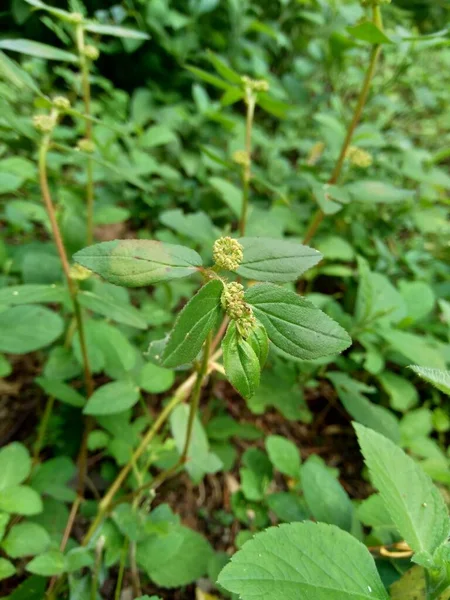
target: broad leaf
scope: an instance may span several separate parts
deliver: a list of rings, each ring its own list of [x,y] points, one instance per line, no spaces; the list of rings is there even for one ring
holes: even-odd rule
[[[371,21],[366,21],[353,26],[348,27],[347,30],[353,37],[362,41],[368,42],[372,44],[386,44],[392,43],[392,40],[380,29]]]
[[[43,59],[71,62],[78,62],[78,57],[72,53],[49,45],[25,39],[2,39],[0,42],[0,48],[3,49],[12,51]]]
[[[416,405],[419,401],[419,395],[414,385],[408,380],[390,371],[386,371],[379,376],[379,381],[390,398],[390,404],[393,409],[404,412]]]
[[[301,469],[301,479],[304,496],[309,509],[316,520],[322,522],[335,525],[346,531],[350,531],[352,527],[353,517],[353,506],[349,497],[343,488],[333,475],[329,471],[326,466],[319,462],[310,458],[305,463]]]
[[[33,574],[49,577],[62,574],[66,571],[66,562],[63,553],[58,550],[52,550],[34,558],[27,566],[26,569]]]
[[[445,503],[439,491],[417,463],[392,442],[381,435],[356,423],[355,428],[361,448],[373,482],[378,489],[388,511],[394,523],[402,536],[414,552],[427,552],[431,554],[447,539],[450,530],[449,519]]]
[[[209,282],[204,286],[197,293],[186,305],[178,316],[163,352],[162,361],[165,367],[174,367],[192,362],[197,356],[210,331],[216,326],[222,312],[220,301],[223,289],[223,283],[217,279]]]
[[[78,296],[80,304],[84,307],[92,311],[102,315],[114,321],[140,329],[146,329],[147,325],[146,321],[134,306],[127,304],[119,303],[114,299],[101,296],[92,292],[82,291]]]
[[[259,385],[260,377],[260,363],[257,355],[250,344],[246,340],[242,338],[237,330],[234,321],[229,326],[222,342],[223,360],[226,376],[235,389],[246,399],[251,398]]]
[[[2,543],[3,550],[12,558],[18,558],[26,556],[31,556],[45,552],[48,548],[51,542],[50,537],[46,530],[40,525],[33,523],[24,522],[13,526]]]
[[[219,576],[218,583],[228,591],[238,594],[242,600],[278,600],[282,599],[329,600],[388,600],[388,596],[378,574],[374,561],[366,547],[349,534],[334,526],[309,522],[287,524],[271,528],[258,534],[239,551],[224,568]]]
[[[195,485],[199,483],[207,473],[214,473],[220,470],[223,466],[221,461],[214,453],[210,452],[208,440],[201,421],[195,415],[192,434],[189,447],[186,464],[186,469]],[[171,430],[175,441],[180,456],[184,448],[190,411],[190,407],[186,405],[179,405],[173,412],[170,419]]]
[[[8,578],[12,576],[16,573],[16,570],[13,564],[8,560],[4,558],[0,557],[0,581],[1,581]]]
[[[294,479],[300,479],[300,469],[301,461],[299,451],[295,444],[288,439],[278,435],[269,435],[266,440],[266,449],[272,463],[276,469],[285,475]]]
[[[67,294],[63,286],[30,284],[28,285],[23,285],[0,288],[0,304],[11,305],[25,304],[42,303],[57,303],[62,302],[67,298]]]
[[[174,383],[175,375],[173,371],[159,366],[152,363],[147,363],[142,368],[139,375],[139,386],[146,391],[150,393],[157,394],[162,393],[170,389]]]
[[[307,246],[304,246],[297,242],[260,237],[250,238],[245,237],[237,239],[243,247],[243,259],[237,271],[238,274],[248,279],[259,281],[280,282],[288,282],[295,281],[306,271],[317,264],[321,260],[322,256],[319,252]]]
[[[450,371],[416,366],[415,365],[410,367],[417,375],[444,393],[450,396]]]
[[[84,24],[83,28],[87,31],[98,34],[131,39],[145,40],[150,39],[150,35],[148,33],[141,31],[124,27],[97,23],[89,22]]]
[[[134,406],[139,399],[139,389],[128,382],[121,381],[108,383],[98,388],[88,400],[83,412],[90,415],[110,415],[120,413]]]
[[[43,509],[42,500],[35,490],[25,485],[17,485],[0,491],[0,511],[22,515],[32,515],[39,514]]]
[[[388,204],[401,203],[412,199],[414,194],[411,190],[399,189],[389,184],[383,182],[368,180],[361,180],[347,185],[344,188],[351,194],[353,201],[371,204],[382,203]]]
[[[219,193],[223,200],[234,214],[236,217],[240,217],[242,206],[242,191],[238,187],[224,179],[217,177],[210,177],[209,182]]]
[[[77,407],[83,407],[86,402],[85,398],[78,392],[70,386],[60,381],[43,377],[38,377],[35,381],[47,394],[66,404]]]
[[[29,453],[25,446],[18,442],[13,442],[0,450],[0,490],[15,486],[23,482],[29,476],[31,469],[31,461]]]
[[[63,331],[64,324],[62,318],[57,314],[43,307],[30,305],[21,305],[12,307],[0,313],[0,351],[9,353],[22,354],[34,351],[49,345],[59,337]]]
[[[263,368],[266,362],[268,356],[269,350],[269,341],[265,327],[258,323],[252,330],[246,341],[252,348],[258,358],[261,369]]]
[[[373,389],[341,372],[329,372],[328,377],[336,388],[339,398],[347,411],[356,421],[379,432],[395,442],[400,441],[400,434],[398,422],[394,414],[384,407],[376,404],[367,399],[362,392],[373,392]]]
[[[253,307],[255,315],[264,326],[271,341],[279,352],[286,356],[302,360],[310,360],[341,352],[351,344],[351,338],[344,329],[309,301],[284,288],[269,284],[260,284],[251,287],[246,293],[246,301]]]
[[[83,266],[93,271],[108,281],[115,284],[130,287],[137,287],[150,285],[159,282],[188,276],[197,271],[202,264],[201,257],[194,251],[183,246],[168,244],[153,240],[116,240],[105,242],[88,247],[74,254],[74,260]]]
[[[445,358],[442,355],[430,342],[422,336],[407,332],[393,329],[381,330],[380,333],[385,340],[391,345],[392,349],[400,353],[411,362],[420,364],[422,366],[430,367],[444,370],[446,366]]]

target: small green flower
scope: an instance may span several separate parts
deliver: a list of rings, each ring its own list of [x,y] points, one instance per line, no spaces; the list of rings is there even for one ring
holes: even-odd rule
[[[251,306],[246,303],[244,297],[244,288],[241,283],[233,282],[226,285],[222,294],[221,301],[223,307],[229,317],[236,322],[236,326],[241,336],[245,338],[249,335],[256,324],[256,320],[253,314]]]
[[[362,149],[355,146],[350,146],[346,152],[346,156],[352,164],[358,167],[363,168],[367,168],[371,166],[373,162],[373,158],[370,153]]]
[[[238,150],[233,153],[232,158],[235,163],[244,167],[248,167],[250,164],[250,158],[248,152],[244,150]]]
[[[69,99],[63,96],[58,96],[53,99],[53,103],[54,107],[58,109],[59,111],[63,112],[67,111],[70,107],[70,103]]]
[[[42,133],[50,133],[53,129],[56,123],[54,116],[50,115],[39,114],[33,117],[33,124],[36,129]]]
[[[98,48],[92,45],[86,45],[83,52],[84,54],[89,60],[94,61],[98,59],[100,53]]]
[[[213,248],[213,258],[216,265],[221,268],[226,270],[233,271],[237,269],[243,260],[243,247],[238,241],[230,237],[223,237],[215,241]]]
[[[83,138],[79,140],[77,144],[77,148],[83,152],[88,153],[93,153],[95,150],[95,145],[93,141],[89,139],[85,138]]]
[[[243,85],[245,89],[249,90],[251,92],[267,92],[269,89],[269,84],[266,80],[262,79],[258,80],[253,79],[247,76],[242,76],[241,79]]]

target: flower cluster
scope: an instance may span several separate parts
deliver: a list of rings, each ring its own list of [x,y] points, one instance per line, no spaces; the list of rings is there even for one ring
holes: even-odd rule
[[[63,96],[58,96],[53,99],[53,104],[55,108],[62,112],[63,112],[67,111],[70,107],[70,103],[69,99]]]
[[[95,145],[93,141],[89,139],[85,138],[81,138],[78,142],[77,144],[77,148],[81,151],[87,153],[93,153],[95,150]]]
[[[244,297],[244,287],[239,283],[233,282],[226,285],[222,294],[221,301],[222,305],[228,316],[236,322],[236,326],[241,336],[245,338],[249,336],[256,323],[251,306],[246,303]]]
[[[350,161],[354,165],[361,168],[367,168],[371,166],[373,162],[372,155],[368,152],[355,146],[350,146],[347,151],[346,156]]]
[[[269,83],[265,80],[262,79],[258,80],[253,79],[247,76],[242,76],[241,81],[246,90],[253,92],[267,92],[269,89]]]
[[[223,237],[215,241],[213,248],[213,258],[216,265],[221,268],[231,271],[237,270],[243,259],[243,249],[241,244],[236,240],[230,237]]]
[[[94,61],[98,59],[100,53],[98,48],[92,45],[86,45],[84,48],[83,53],[89,60]]]
[[[33,125],[39,132],[44,133],[50,133],[53,129],[56,123],[55,115],[48,115],[40,114],[33,116]]]
[[[250,158],[248,152],[244,150],[238,150],[233,153],[232,158],[235,163],[244,167],[248,167],[250,164]]]

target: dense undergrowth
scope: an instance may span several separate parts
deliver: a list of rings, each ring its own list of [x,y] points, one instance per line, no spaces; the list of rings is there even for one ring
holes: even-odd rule
[[[450,80],[449,9],[446,1],[244,0],[126,0],[113,6],[101,0],[44,3],[39,0],[10,0],[0,11],[0,594],[5,600],[196,599],[236,598],[446,600],[450,583],[447,505],[449,501],[450,284],[449,249]]]

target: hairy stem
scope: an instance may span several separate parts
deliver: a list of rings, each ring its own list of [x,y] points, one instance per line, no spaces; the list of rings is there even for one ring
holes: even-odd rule
[[[80,63],[82,92],[84,105],[85,127],[85,139],[91,142],[92,140],[91,100],[91,93],[89,75],[89,61],[85,55],[85,40],[83,27],[80,23],[76,30],[76,40]],[[86,186],[87,231],[87,244],[92,245],[94,236],[93,234],[94,224],[93,218],[94,204],[93,164],[92,157],[87,157],[86,170],[86,175],[87,179]]]
[[[379,58],[381,51],[381,45],[375,45],[371,52],[368,66],[360,93],[358,97],[357,103],[336,163],[331,175],[327,183],[330,185],[336,184],[340,177],[348,149],[351,143],[356,128],[360,120],[369,95],[371,85]],[[323,211],[320,209],[315,213],[311,222],[305,234],[303,243],[308,244],[316,233],[325,216]],[[379,7],[374,7],[373,22],[382,30],[381,12]]]

